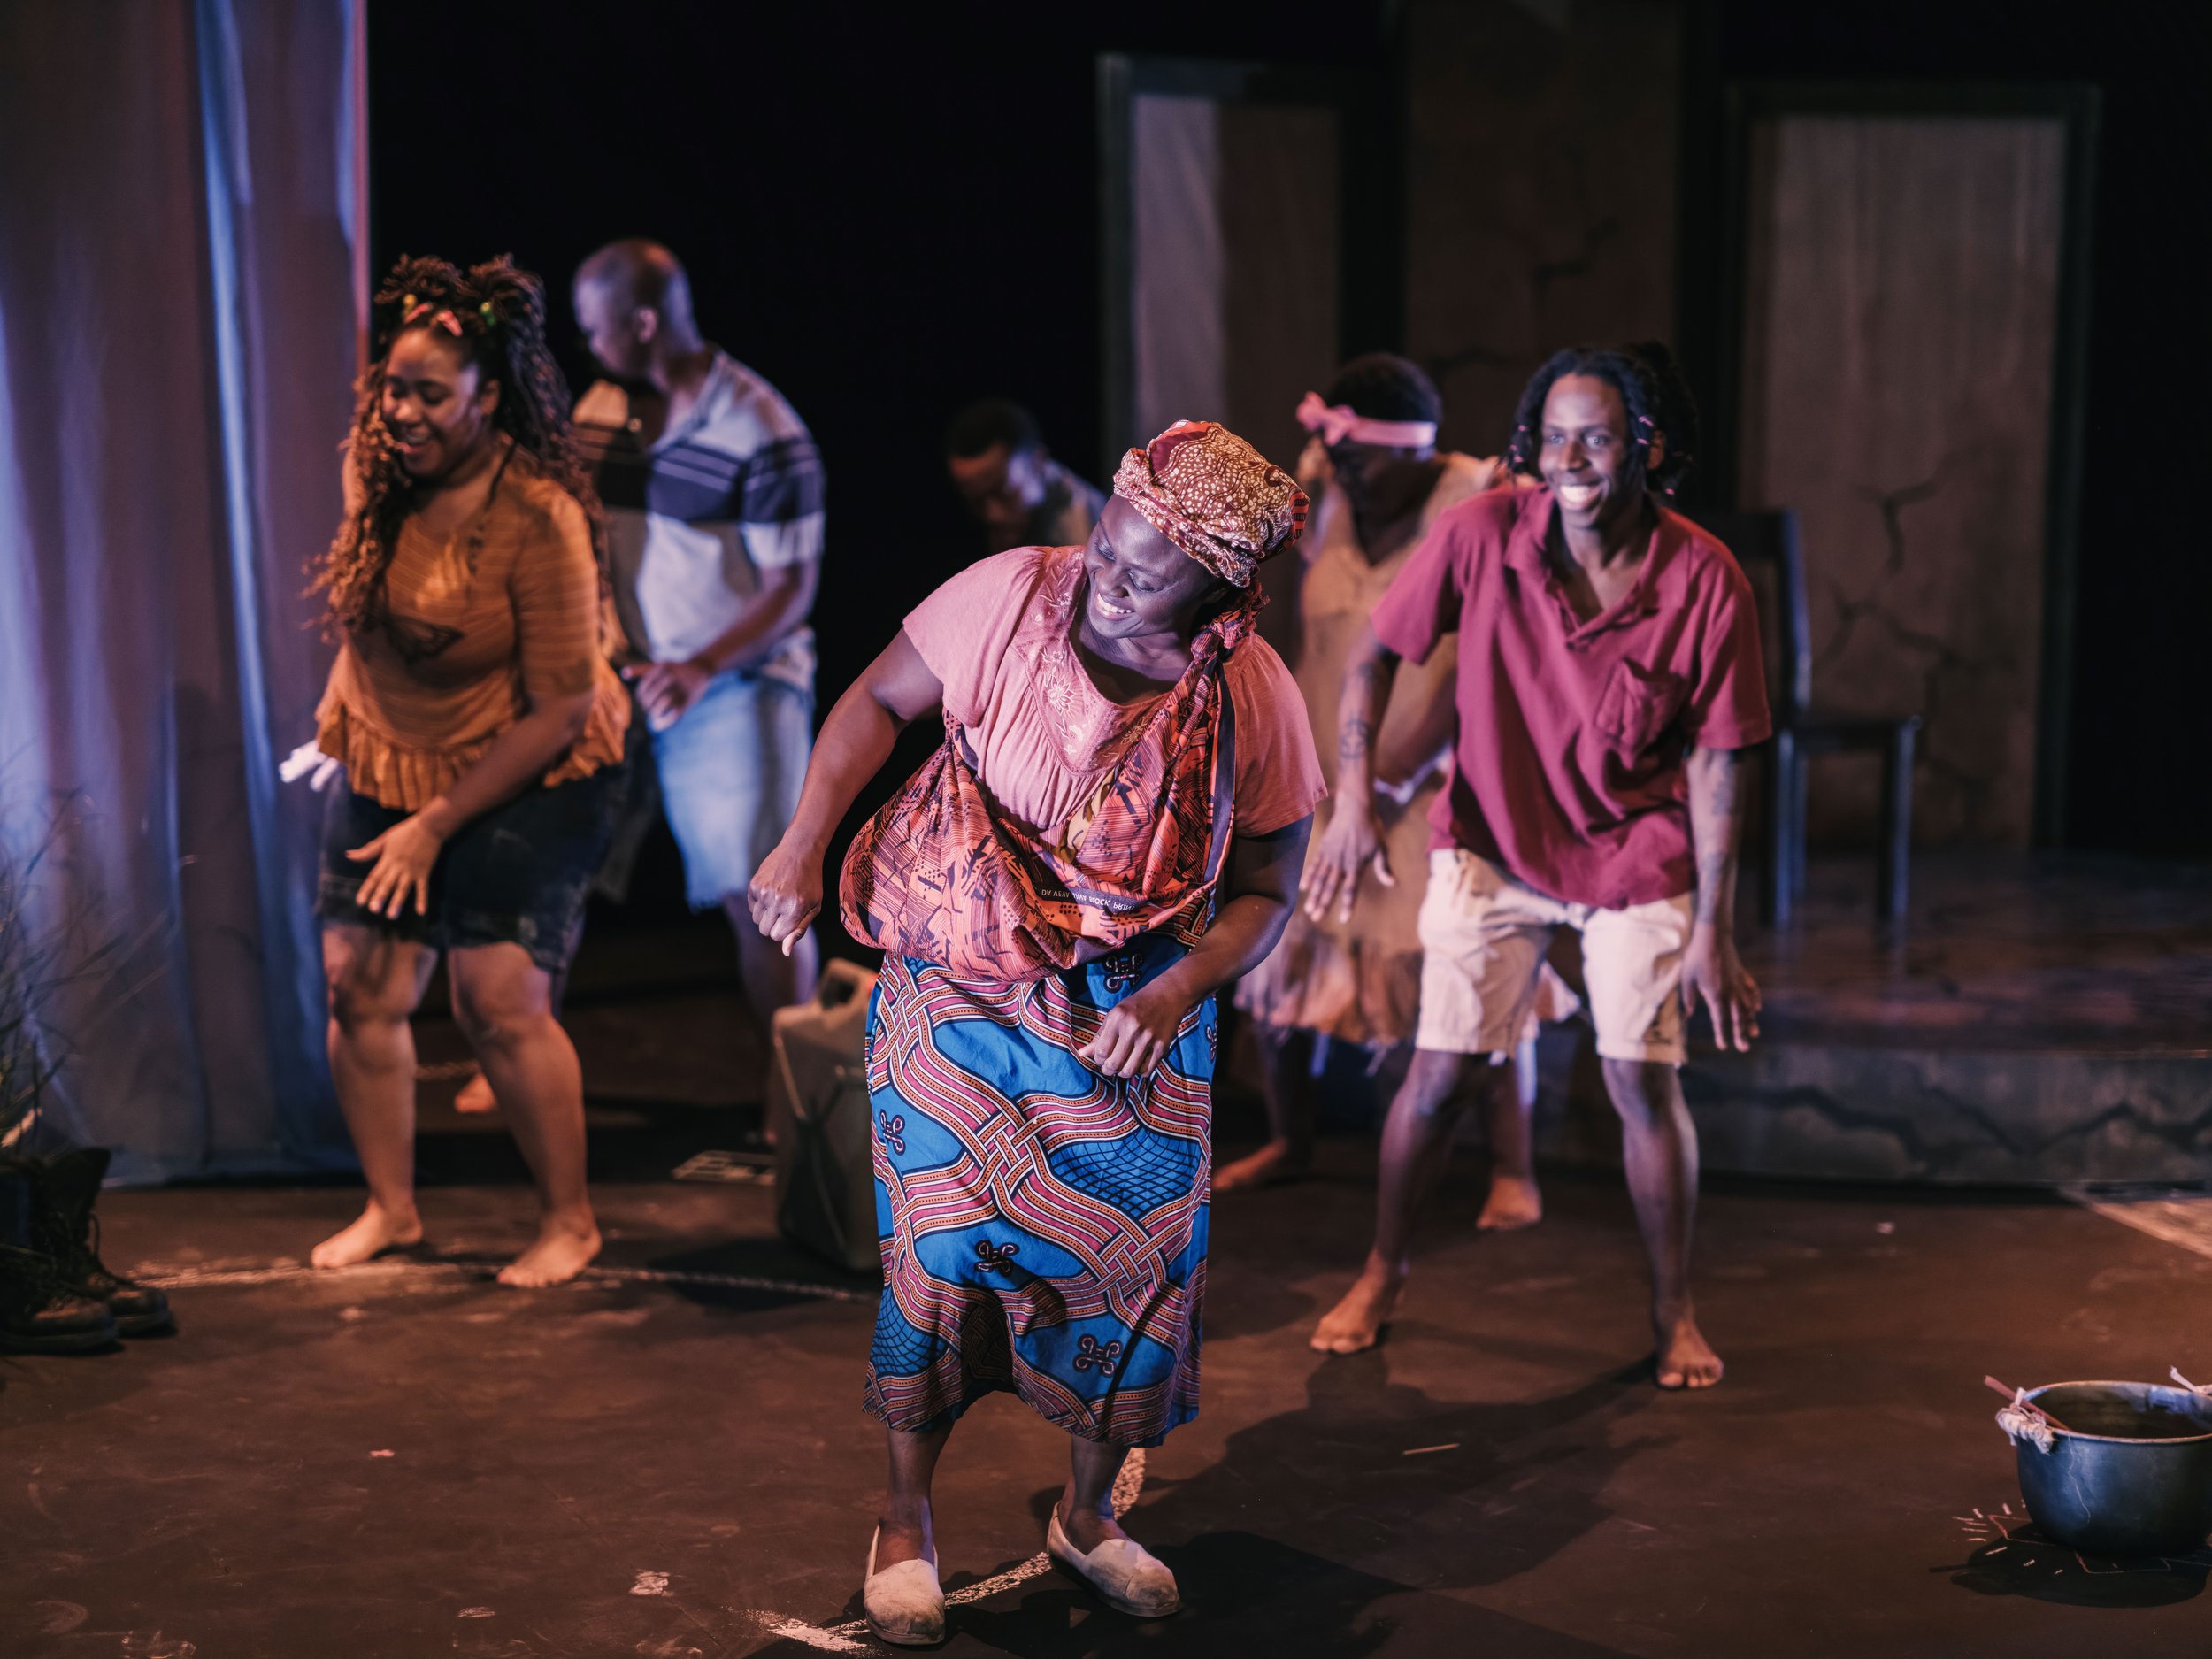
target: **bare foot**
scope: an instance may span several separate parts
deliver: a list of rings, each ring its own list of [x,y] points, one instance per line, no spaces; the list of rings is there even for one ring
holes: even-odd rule
[[[1337,1305],[1319,1322],[1309,1345],[1317,1350],[1347,1356],[1375,1347],[1383,1329],[1395,1311],[1406,1277],[1403,1270],[1381,1262],[1371,1254],[1358,1279]]]
[[[1670,1324],[1662,1319],[1654,1319],[1659,1344],[1655,1362],[1656,1383],[1663,1389],[1702,1389],[1717,1385],[1725,1372],[1724,1363],[1701,1335],[1692,1314],[1686,1311]]]
[[[1296,1150],[1284,1141],[1271,1141],[1257,1151],[1216,1170],[1211,1185],[1215,1193],[1263,1186],[1299,1179],[1310,1171],[1310,1152]]]
[[[532,1288],[550,1286],[572,1280],[600,1251],[603,1240],[595,1226],[588,1223],[581,1233],[568,1225],[548,1222],[534,1243],[498,1273],[498,1282],[511,1286]]]
[[[1478,1230],[1510,1231],[1532,1226],[1541,1219],[1542,1207],[1540,1194],[1534,1179],[1496,1172],[1493,1176],[1489,1194],[1477,1222]]]
[[[459,1091],[453,1102],[454,1110],[462,1114],[488,1114],[498,1110],[498,1103],[487,1078],[480,1070],[472,1073]]]
[[[417,1244],[424,1236],[418,1213],[411,1208],[403,1215],[388,1212],[372,1200],[360,1217],[345,1228],[318,1244],[311,1254],[311,1265],[319,1270],[339,1269],[366,1262],[387,1250]]]

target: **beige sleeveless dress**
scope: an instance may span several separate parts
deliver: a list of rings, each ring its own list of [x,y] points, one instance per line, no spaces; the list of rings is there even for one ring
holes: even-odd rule
[[[1364,879],[1350,922],[1313,922],[1296,911],[1271,956],[1239,983],[1236,1007],[1271,1025],[1307,1029],[1342,1041],[1385,1046],[1409,1040],[1416,1030],[1422,954],[1417,923],[1428,872],[1429,806],[1442,785],[1449,743],[1408,794],[1402,778],[1381,777],[1377,797],[1394,888]],[[1347,658],[1371,612],[1445,510],[1510,478],[1501,461],[1449,453],[1413,534],[1384,561],[1371,564],[1359,545],[1348,500],[1328,477],[1325,459],[1315,444],[1301,460],[1300,473],[1316,503],[1301,549],[1306,558],[1299,599],[1300,634],[1294,669],[1331,790],[1335,790],[1339,703]],[[1409,762],[1417,733],[1453,696],[1458,641],[1448,637],[1425,664],[1401,662],[1374,749],[1381,765]],[[1542,1018],[1563,1018],[1574,1007],[1573,995],[1547,970],[1538,1004]],[[1333,798],[1316,808],[1313,839],[1317,844],[1335,803]]]

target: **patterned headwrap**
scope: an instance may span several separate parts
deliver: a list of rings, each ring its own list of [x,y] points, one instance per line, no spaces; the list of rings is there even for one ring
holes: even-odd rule
[[[1289,473],[1271,463],[1248,442],[1215,422],[1178,421],[1144,448],[1128,450],[1114,477],[1114,491],[1182,550],[1221,578],[1241,588],[1251,586],[1258,563],[1294,542],[1305,522],[1309,501]]]

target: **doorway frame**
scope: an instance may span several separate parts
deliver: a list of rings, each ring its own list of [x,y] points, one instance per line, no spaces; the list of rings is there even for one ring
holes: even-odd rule
[[[1326,107],[1337,113],[1340,144],[1338,196],[1340,242],[1338,351],[1340,361],[1366,350],[1398,349],[1402,334],[1403,225],[1401,111],[1383,71],[1106,52],[1095,60],[1100,212],[1102,385],[1100,475],[1110,479],[1133,436],[1135,374],[1133,326],[1134,258],[1132,106],[1140,95],[1194,97],[1218,103]]]
[[[2093,240],[2094,176],[2101,118],[2101,92],[2089,83],[1743,79],[1725,84],[1717,246],[1709,276],[1711,325],[1702,334],[1712,355],[1704,434],[1707,493],[1719,503],[1737,505],[1747,349],[1752,129],[1761,120],[1793,116],[2052,119],[2062,126],[2061,224],[2043,521],[2045,543],[2031,841],[2039,849],[2065,846],[2075,657],[2075,627]]]

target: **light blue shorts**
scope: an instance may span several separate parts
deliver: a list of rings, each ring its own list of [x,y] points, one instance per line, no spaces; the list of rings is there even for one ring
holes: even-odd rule
[[[682,853],[688,902],[697,910],[720,907],[726,895],[745,894],[756,869],[781,838],[796,809],[811,749],[813,700],[811,692],[777,678],[731,670],[715,678],[702,696],[671,727],[650,733],[655,769],[667,820]]]

